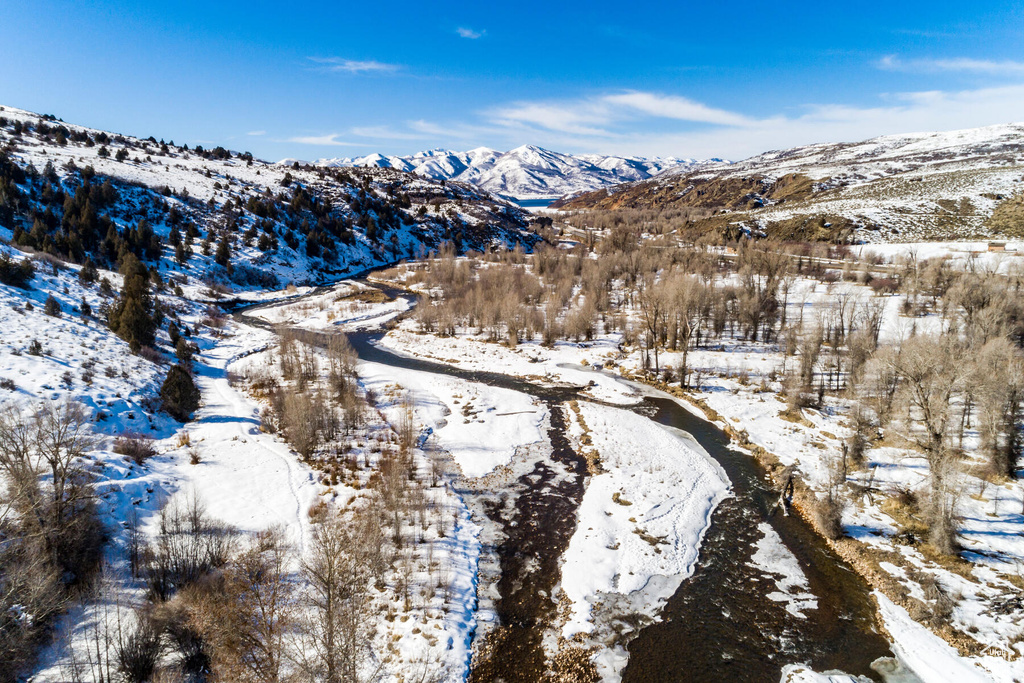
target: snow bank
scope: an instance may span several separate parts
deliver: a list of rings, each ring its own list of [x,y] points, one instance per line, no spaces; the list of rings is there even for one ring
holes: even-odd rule
[[[698,550],[714,507],[728,494],[729,482],[722,469],[699,446],[649,419],[627,410],[580,402],[579,413],[590,432],[592,444],[599,454],[602,472],[591,477],[578,512],[579,524],[566,552],[562,569],[562,590],[572,603],[571,615],[562,630],[563,637],[593,630],[592,611],[602,594],[644,592],[643,603],[654,613],[675,592],[682,580],[692,573],[698,556]]]
[[[251,312],[252,316],[274,324],[286,324],[311,329],[324,329],[330,327],[338,327],[347,331],[374,328],[408,309],[410,304],[407,298],[398,298],[388,301],[365,300],[359,297],[361,293],[371,293],[374,298],[379,297],[379,290],[357,282],[344,281],[324,292],[303,298],[299,301],[261,308]]]
[[[545,439],[541,426],[546,416],[546,408],[526,394],[447,376],[392,367],[374,363],[360,362],[358,371],[366,386],[378,393],[386,392],[390,383],[410,391],[417,424],[431,425],[438,446],[449,452],[466,477],[481,477],[510,462],[517,448]]]
[[[808,668],[804,665],[789,665],[783,668],[783,674],[781,680],[782,683],[861,683],[870,680],[862,677],[858,677],[839,672],[832,672],[818,673]]]
[[[406,320],[399,329],[392,330],[378,343],[392,352],[440,361],[463,369],[496,372],[550,384],[560,383],[583,387],[582,394],[596,400],[622,405],[631,405],[639,402],[640,394],[612,377],[589,371],[589,365],[618,357],[621,335],[613,334],[593,342],[581,343],[559,342],[549,349],[538,342],[521,342],[514,350],[496,343],[485,343],[481,337],[441,337],[412,333],[415,323]]]
[[[898,658],[925,683],[945,683],[949,681],[960,683],[990,683],[996,679],[980,670],[961,657],[957,651],[940,638],[913,620],[905,610],[895,604],[877,590],[875,594],[884,624],[893,639],[893,649]],[[1011,678],[1004,679],[1000,676],[1000,680],[1015,680]]]

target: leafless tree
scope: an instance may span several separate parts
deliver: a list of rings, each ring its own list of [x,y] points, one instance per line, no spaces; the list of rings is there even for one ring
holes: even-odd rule
[[[301,660],[303,667],[317,679],[329,683],[358,682],[361,663],[366,652],[367,611],[368,599],[367,588],[371,573],[365,559],[364,542],[371,538],[361,532],[360,523],[348,524],[337,518],[331,518],[314,527],[310,552],[303,562],[303,573],[309,585],[305,598],[311,612],[305,619],[304,636],[311,646],[311,652]]]
[[[958,477],[961,455],[951,439],[956,421],[953,408],[953,401],[966,374],[965,364],[961,362],[963,350],[955,338],[920,335],[905,341],[899,352],[892,357],[893,369],[900,379],[902,396],[907,408],[905,435],[919,446],[926,456],[929,466],[929,495],[928,516],[930,540],[940,552],[953,553],[956,546],[955,516],[960,494]]]

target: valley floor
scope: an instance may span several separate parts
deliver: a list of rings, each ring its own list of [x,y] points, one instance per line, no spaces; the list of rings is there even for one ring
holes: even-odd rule
[[[1024,677],[1024,634],[1020,626],[1021,608],[1016,606],[1024,578],[1024,486],[1018,478],[996,486],[970,476],[963,481],[967,490],[960,513],[963,559],[951,564],[939,562],[916,547],[899,543],[898,526],[880,506],[892,491],[922,487],[924,459],[900,444],[882,444],[869,450],[865,470],[851,472],[849,481],[877,493],[859,498],[843,514],[842,525],[853,545],[876,589],[880,615],[904,663],[926,681],[950,680],[943,672],[960,671],[979,680],[1014,681]],[[793,466],[814,494],[827,488],[828,464],[850,433],[846,404],[841,400],[828,398],[822,410],[804,409],[798,420],[787,415],[781,396],[784,355],[776,345],[736,341],[691,351],[688,363],[702,373],[699,391],[672,392],[678,402],[729,429],[746,443],[742,444],[781,466]],[[550,348],[528,340],[511,349],[466,329],[451,338],[422,333],[414,320],[407,320],[381,340],[382,345],[397,352],[476,370],[495,370],[547,382],[585,387],[581,394],[606,403],[626,405],[639,401],[644,386],[624,383],[623,378],[643,377],[644,360],[640,350],[621,347],[621,335],[609,334],[581,343],[558,342]],[[947,642],[909,617],[908,613],[927,601],[920,582],[935,581],[955,600]],[[808,320],[839,291],[850,289],[855,297],[871,296],[854,285],[836,284],[836,290],[808,282],[805,294],[790,296],[791,307],[808,306]],[[932,316],[909,321],[900,315],[901,296],[887,299],[883,337],[905,334],[912,326],[920,332],[939,322]],[[1013,257],[988,256],[989,267],[1013,267]],[[660,355],[661,367],[675,367],[680,354],[666,351]],[[959,651],[948,642],[961,643]]]
[[[103,355],[97,349],[123,343],[94,325],[24,313],[13,296],[4,307],[11,349],[26,347],[33,336],[48,341],[43,356],[8,354],[1,374],[20,383],[13,398],[27,405],[65,393],[108,415],[100,427],[110,437],[139,424],[154,438],[158,454],[139,466],[105,448],[91,457],[103,514],[112,533],[103,592],[64,619],[64,637],[47,653],[36,682],[95,678],[97,663],[82,654],[97,637],[97,625],[118,626],[127,606],[143,600],[144,588],[127,572],[126,521],[136,516],[142,528],[153,534],[160,507],[171,497],[196,494],[211,515],[245,532],[282,527],[300,559],[310,539],[310,508],[321,500],[344,508],[360,497],[367,479],[335,482],[301,459],[280,438],[260,431],[262,404],[231,379],[273,370],[276,334],[234,321],[200,336],[197,376],[204,406],[185,428],[146,409],[142,398],[155,380],[140,368],[58,390],[65,368],[79,373],[92,356],[107,364],[133,358],[122,348]],[[382,348],[467,369],[504,373],[546,383],[580,386],[585,400],[564,405],[573,446],[591,465],[589,483],[578,510],[578,525],[560,565],[560,609],[544,643],[552,653],[568,641],[589,646],[586,635],[600,629],[595,604],[626,597],[652,617],[693,569],[712,510],[728,493],[729,481],[696,443],[626,409],[652,389],[625,380],[640,374],[643,359],[612,334],[588,343],[545,346],[527,341],[513,350],[466,333],[449,338],[420,334],[409,319],[381,339]],[[517,496],[513,483],[551,449],[545,436],[551,418],[544,404],[523,393],[452,377],[361,361],[358,366],[361,390],[375,395],[377,411],[354,440],[353,457],[370,464],[376,456],[373,444],[411,413],[419,436],[414,451],[416,469],[441,473],[428,495],[440,515],[425,525],[424,542],[405,560],[416,598],[396,603],[391,586],[374,595],[382,615],[371,637],[381,658],[366,665],[394,676],[414,670],[450,682],[466,678],[475,646],[493,628],[501,528],[481,512],[485,503]],[[942,567],[913,547],[895,544],[893,522],[870,500],[859,501],[842,519],[847,534],[877,553],[888,582],[877,594],[881,617],[904,664],[925,681],[948,680],[948,671],[962,672],[958,680],[1014,681],[1022,676],[1021,631],[1014,612],[994,609],[1021,589],[1014,581],[1024,566],[1024,493],[1019,481],[980,489],[964,501],[963,519],[969,569]],[[758,446],[798,469],[813,490],[824,482],[825,458],[848,432],[843,404],[833,401],[820,411],[804,410],[801,421],[784,420],[769,374],[782,362],[777,348],[738,342],[691,353],[691,363],[707,371],[700,391],[675,400],[696,411],[698,398],[723,424],[746,434],[749,447]],[[262,319],[321,329],[351,329],[391,318],[406,308],[394,302],[346,303],[343,309],[322,298],[263,310]],[[984,646],[981,652],[961,653],[908,616],[905,597],[919,597],[919,572],[931,573],[959,597],[952,623]],[[795,611],[815,609],[795,559],[766,532],[755,559],[778,577],[779,598]],[[882,446],[869,452],[870,470],[852,475],[880,486],[916,485],[919,478],[913,459],[897,449]],[[593,660],[604,680],[616,680],[626,658],[624,649],[599,650]],[[812,680],[810,672],[790,670],[790,680]],[[54,285],[73,284],[72,274],[58,274]],[[346,293],[362,286],[343,283]]]

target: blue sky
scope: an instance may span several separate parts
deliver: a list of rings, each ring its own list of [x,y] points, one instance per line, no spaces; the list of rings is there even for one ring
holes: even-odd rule
[[[435,147],[508,149],[525,143],[562,151],[736,159],[767,150],[820,141],[856,140],[882,134],[970,127],[1024,120],[1024,2],[697,3],[419,2],[160,2],[3,0],[0,7],[0,102],[102,129],[196,144],[220,144],[268,159],[355,156],[376,152],[404,154]]]

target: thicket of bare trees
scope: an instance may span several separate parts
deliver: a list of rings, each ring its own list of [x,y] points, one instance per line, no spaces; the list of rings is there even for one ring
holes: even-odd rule
[[[542,247],[533,254],[499,252],[458,260],[451,249],[441,251],[412,277],[430,292],[416,314],[422,329],[444,335],[470,331],[513,346],[520,340],[540,338],[544,344],[589,339],[595,334],[622,331],[624,344],[640,350],[644,367],[652,376],[688,387],[694,381],[689,352],[728,340],[774,345],[783,355],[783,364],[761,382],[780,380],[793,418],[801,408],[822,406],[828,397],[841,397],[849,407],[853,433],[836,465],[842,476],[864,465],[864,454],[873,442],[892,432],[927,459],[929,472],[926,490],[912,497],[909,513],[920,521],[933,548],[946,554],[956,550],[957,511],[965,469],[995,480],[1015,476],[1021,464],[1024,385],[1024,300],[1020,296],[1024,271],[969,259],[964,267],[954,267],[949,259],[920,260],[912,253],[889,263],[851,257],[846,247],[746,240],[722,250],[696,239],[685,245],[670,237],[672,223],[659,215],[585,214],[569,220],[592,237],[567,248]],[[812,308],[794,298],[806,289],[796,286],[799,277],[823,282],[832,295]],[[898,331],[882,340],[887,304],[893,294],[903,294]],[[837,484],[829,490],[829,517],[835,527],[843,486]],[[965,453],[965,440],[975,439],[984,466]],[[663,367],[662,353],[675,350],[674,367]],[[917,319],[930,316],[929,334],[918,331]],[[866,285],[859,289],[836,286],[842,280]]]
[[[272,528],[246,538],[211,517],[196,496],[174,498],[161,510],[157,535],[142,547],[139,574],[149,587],[146,603],[117,606],[97,619],[93,638],[73,649],[66,672],[70,680],[121,680],[137,683],[157,680],[267,683],[277,681],[357,682],[363,680],[373,616],[368,610],[373,583],[380,580],[384,570],[380,529],[368,518],[343,519],[334,512],[314,519],[311,548],[301,560],[281,529]]]
[[[87,590],[98,566],[103,540],[102,528],[96,514],[91,476],[81,457],[94,447],[85,411],[79,404],[48,402],[32,414],[10,406],[0,408],[0,538],[0,681],[14,681],[33,660],[54,619],[77,593]]]

